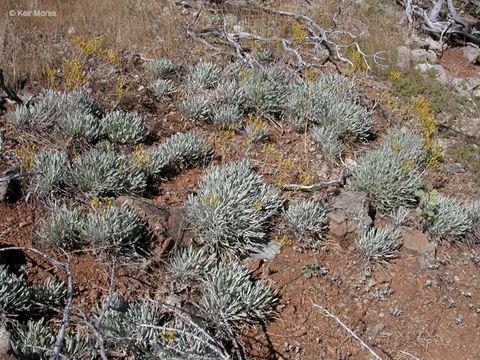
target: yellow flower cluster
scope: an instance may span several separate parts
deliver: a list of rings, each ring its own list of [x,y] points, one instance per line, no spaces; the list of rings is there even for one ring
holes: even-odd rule
[[[292,23],[292,32],[293,38],[295,43],[301,44],[308,36],[308,34],[306,30],[302,25],[298,23],[294,23],[293,25]]]
[[[151,156],[149,152],[145,150],[143,150],[143,144],[140,144],[136,146],[135,150],[130,156],[131,161],[132,161],[134,166],[137,167],[143,167],[147,165],[151,159]]]
[[[36,146],[32,146],[30,147],[22,148],[18,150],[14,150],[17,157],[17,164],[16,166],[21,170],[28,170],[32,168],[34,163],[35,147]]]
[[[56,80],[57,71],[56,69],[52,69],[51,70],[50,65],[47,65],[46,69],[43,70],[43,75],[46,79],[49,87],[56,89],[58,87],[58,83]]]
[[[352,65],[349,66],[350,72],[354,73],[358,71],[365,71],[367,70],[367,66],[364,59],[363,55],[357,50],[353,52],[352,59],[351,58]]]
[[[111,198],[107,197],[102,197],[104,198],[97,199],[93,199],[91,202],[92,207],[96,210],[101,213],[103,213],[109,210],[113,203],[113,201]]]
[[[215,208],[219,202],[220,201],[218,192],[212,196],[210,195],[206,196],[202,195],[200,198],[201,201],[206,201],[208,206],[212,208]]]
[[[96,56],[101,56],[103,53],[101,49],[104,39],[104,37],[99,37],[88,40],[84,40],[82,36],[73,36],[72,40],[75,43],[76,47],[82,51],[82,55],[86,58],[93,54],[98,55]]]
[[[116,94],[119,99],[122,98],[125,92],[128,91],[128,87],[127,87],[125,82],[119,78],[118,77],[118,82],[116,88]]]
[[[280,238],[279,236],[275,236],[275,241],[280,242],[281,248],[282,248],[291,244],[291,240],[288,237],[284,236]]]
[[[88,76],[83,72],[81,64],[79,60],[75,59],[69,59],[63,58],[63,62],[64,62],[63,66],[65,73],[65,83],[68,88],[73,88],[77,86],[82,86],[88,81]]]
[[[259,131],[266,128],[268,127],[264,121],[263,122],[260,116],[256,116],[255,119],[252,114],[248,114],[248,117],[249,119],[247,123],[249,125],[253,128],[254,131]]]
[[[438,130],[437,126],[438,123],[431,110],[431,106],[427,100],[423,97],[421,97],[415,101],[415,106],[417,117],[421,127],[425,146],[428,152],[427,163],[429,167],[435,167],[440,159],[444,156],[444,151],[442,146],[432,138],[437,134]]]

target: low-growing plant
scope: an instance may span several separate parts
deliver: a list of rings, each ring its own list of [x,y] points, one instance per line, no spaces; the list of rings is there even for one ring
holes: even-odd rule
[[[169,168],[172,168],[187,164],[193,164],[200,161],[209,159],[213,154],[213,150],[203,136],[195,131],[188,132],[175,134],[159,146],[155,148],[150,149],[149,153],[150,157],[149,163],[147,168],[147,172],[154,175],[162,172]]]
[[[323,153],[331,157],[336,156],[341,152],[342,148],[342,144],[337,138],[336,130],[332,127],[317,126],[313,126],[310,131],[310,135],[312,140],[319,146]]]
[[[438,196],[439,194],[437,190],[436,191],[430,183],[425,187],[425,191],[419,190],[414,194],[419,198],[419,202],[416,211],[424,220],[427,223],[433,220],[435,214],[432,209],[438,204]]]
[[[317,202],[313,200],[304,200],[292,205],[284,212],[284,216],[287,222],[288,227],[296,233],[299,237],[300,242],[304,245],[311,247],[315,247],[322,239],[322,234],[326,229],[326,213],[324,208]]]
[[[242,87],[238,83],[235,79],[220,81],[215,91],[215,99],[218,103],[222,105],[226,105],[234,107],[241,109],[244,107],[245,98],[246,98]]]
[[[119,253],[131,251],[143,238],[145,234],[145,225],[135,212],[123,206],[119,207],[112,204],[111,201],[105,201],[96,199],[92,201],[92,208],[85,219],[85,223],[81,230],[81,235],[82,239],[89,241],[95,249],[112,253]]]
[[[205,89],[211,89],[215,88],[219,81],[221,76],[222,70],[219,66],[213,63],[209,62],[201,61],[195,65],[191,71],[187,76],[187,80],[192,86],[195,92]]]
[[[236,262],[222,262],[214,267],[205,275],[200,283],[203,295],[199,303],[200,310],[203,316],[210,322],[220,328],[227,329],[231,326],[240,328],[244,325],[258,323],[266,320],[273,314],[275,306],[278,300],[276,293],[267,286],[261,281],[255,281],[251,272],[242,265]]]
[[[243,117],[242,113],[236,105],[221,105],[213,110],[213,123],[215,126],[219,126],[223,125],[228,127],[229,126],[235,125],[238,127],[241,125]]]
[[[463,204],[460,200],[439,195],[436,197],[436,203],[432,205],[427,204],[427,210],[433,212],[433,216],[430,217],[427,228],[429,233],[436,238],[441,239],[453,240],[464,236],[466,232],[470,230],[473,224],[473,220],[468,207]]]
[[[413,133],[397,129],[389,132],[383,139],[381,147],[386,151],[393,150],[399,154],[404,161],[410,161],[414,164],[416,168],[422,169],[425,168],[427,159],[427,151],[421,137]]]
[[[33,195],[44,198],[53,196],[63,189],[70,172],[70,164],[66,153],[58,151],[50,151],[44,150],[35,155],[33,165],[31,169],[34,174],[31,179],[29,190]]]
[[[210,117],[211,113],[210,104],[209,100],[205,97],[201,95],[195,95],[183,100],[180,104],[180,109],[186,118],[192,121],[207,121]]]
[[[72,166],[69,178],[69,185],[75,190],[86,194],[90,197],[126,193],[140,193],[146,188],[146,176],[143,167],[135,165],[129,156],[109,151],[104,152],[94,149],[75,161]]]
[[[148,136],[148,130],[144,121],[143,117],[136,113],[128,113],[121,111],[115,111],[107,114],[105,118],[102,121],[102,129],[104,133],[112,142],[122,144],[134,144],[142,142]]]
[[[89,142],[93,142],[100,138],[102,134],[102,132],[100,128],[98,119],[92,115],[87,113],[79,112],[74,112],[72,111],[67,113],[63,116],[59,118],[56,124],[58,129],[65,135],[68,137],[83,139]]]
[[[40,224],[39,229],[36,234],[45,247],[62,248],[68,250],[76,249],[82,245],[84,241],[81,237],[81,231],[84,224],[84,215],[80,209],[64,204],[60,205],[56,203],[51,207],[48,221],[43,219]]]
[[[251,170],[250,162],[246,159],[221,166],[214,166],[205,174],[196,195],[190,195],[185,203],[186,217],[193,227],[196,234],[209,250],[223,256],[242,256],[258,250],[264,245],[269,221],[278,211],[283,203],[281,193],[270,185],[262,183],[261,178]]]
[[[288,78],[275,68],[267,68],[266,70],[260,69],[255,69],[248,74],[241,85],[243,93],[245,94],[245,103],[247,108],[263,116],[273,116],[280,117],[287,94]]]
[[[326,275],[330,272],[316,260],[314,263],[308,264],[302,267],[302,274],[305,278],[309,279],[313,277],[322,276]]]
[[[166,58],[160,58],[162,59],[157,59],[149,61],[145,65],[146,70],[152,75],[157,78],[165,78],[169,76],[173,73],[175,72],[175,66],[172,62],[172,61]]]
[[[412,161],[405,160],[403,153],[389,146],[382,146],[368,152],[358,160],[358,164],[353,170],[353,175],[351,183],[351,188],[356,191],[362,191],[368,194],[372,197],[372,203],[376,209],[385,212],[389,212],[400,207],[412,207],[416,202],[415,192],[422,187],[421,174]]]
[[[401,245],[399,241],[400,234],[399,230],[388,226],[383,228],[371,228],[360,235],[355,241],[356,246],[358,251],[371,260],[385,260],[394,257],[398,249]]]
[[[269,133],[268,128],[265,122],[258,116],[254,118],[250,113],[249,115],[249,120],[245,127],[245,134],[247,138],[252,142],[259,142],[268,138]]]
[[[158,99],[171,96],[176,93],[176,89],[173,81],[171,80],[161,79],[157,79],[156,81],[149,86],[149,88]]]

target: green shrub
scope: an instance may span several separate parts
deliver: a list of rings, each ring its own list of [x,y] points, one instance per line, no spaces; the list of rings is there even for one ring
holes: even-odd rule
[[[210,104],[209,100],[201,95],[195,95],[183,100],[180,104],[180,109],[186,118],[192,121],[206,121],[209,119],[211,111]]]
[[[244,89],[239,85],[235,79],[229,80],[220,81],[215,91],[215,100],[221,105],[225,105],[233,107],[237,107],[238,109],[242,109],[246,98],[245,96]]]
[[[270,185],[262,183],[261,178],[251,170],[249,161],[243,160],[221,166],[214,166],[203,176],[203,181],[200,185],[196,196],[190,195],[185,203],[186,217],[193,227],[197,235],[209,249],[223,256],[227,255],[240,256],[260,249],[265,241],[269,221],[278,211],[283,203],[281,193]]]
[[[34,156],[34,161],[31,171],[36,174],[31,178],[30,189],[31,193],[39,197],[50,197],[58,193],[62,189],[63,189],[68,177],[70,170],[70,164],[68,159],[66,153],[58,151],[49,151],[43,150]]]
[[[195,92],[205,89],[211,89],[215,88],[219,81],[221,76],[222,70],[219,66],[213,63],[201,61],[195,65],[191,71],[187,76],[187,80],[192,86]]]
[[[330,156],[335,156],[339,155],[342,148],[342,144],[337,138],[336,130],[332,127],[316,126],[316,125],[312,127],[311,126],[310,135],[313,141],[319,146],[323,153]]]
[[[54,204],[50,210],[50,214],[48,220],[42,219],[38,230],[36,234],[44,246],[52,248],[62,248],[68,250],[76,249],[82,245],[83,241],[81,238],[81,230],[84,225],[84,216],[81,210],[62,204],[63,205]]]
[[[416,168],[415,163],[405,160],[402,152],[395,149],[390,146],[381,146],[380,148],[369,151],[359,159],[358,164],[353,170],[351,188],[356,191],[362,191],[368,194],[372,197],[372,204],[377,210],[385,212],[390,212],[400,207],[412,207],[416,202],[416,198],[415,194],[422,186],[420,171]]]
[[[452,240],[464,236],[471,228],[473,224],[473,220],[469,208],[464,205],[461,201],[453,198],[449,198],[439,195],[437,198],[437,204],[431,207],[433,214],[428,226],[428,232],[435,237],[439,238]]]
[[[136,113],[128,113],[121,111],[115,111],[107,114],[105,118],[102,121],[102,128],[104,133],[112,142],[122,144],[134,144],[139,143],[146,139],[148,132],[143,117]]]
[[[132,162],[129,156],[115,153],[110,151],[102,152],[96,149],[93,149],[75,162],[72,166],[69,182],[73,189],[80,192],[89,193],[89,197],[127,193],[140,193],[146,188],[146,176],[142,167],[137,165]]]
[[[102,132],[100,128],[98,119],[92,115],[87,113],[81,112],[74,112],[72,111],[67,113],[63,116],[59,118],[56,125],[57,125],[58,130],[68,137],[83,139],[89,142],[94,142],[102,136]]]
[[[315,247],[322,238],[322,234],[326,229],[326,213],[324,208],[317,202],[313,200],[304,200],[290,206],[287,211],[283,213],[289,227],[294,231],[296,236],[298,236],[301,243],[309,247]]]
[[[355,242],[356,244],[357,250],[371,260],[381,260],[394,257],[400,245],[399,239],[400,235],[399,230],[392,227],[385,227],[383,228],[372,228],[366,231],[357,238]]]

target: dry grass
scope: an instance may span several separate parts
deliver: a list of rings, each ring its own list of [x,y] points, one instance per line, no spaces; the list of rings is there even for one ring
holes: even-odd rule
[[[189,17],[183,16],[168,0],[147,0],[143,1],[111,0],[97,1],[93,0],[71,1],[45,0],[40,3],[22,0],[3,0],[2,5],[3,10],[0,16],[0,62],[6,73],[16,81],[24,77],[31,81],[38,81],[42,79],[42,72],[48,64],[59,69],[62,57],[68,57],[72,45],[71,38],[73,34],[88,39],[104,35],[104,47],[117,50],[124,49],[141,52],[145,57],[158,57],[167,56],[173,59],[185,59],[185,48],[186,40],[184,26]],[[17,16],[19,10],[42,10],[55,11],[56,17],[43,17],[33,16],[25,17]],[[17,11],[16,16],[9,16],[9,10]]]

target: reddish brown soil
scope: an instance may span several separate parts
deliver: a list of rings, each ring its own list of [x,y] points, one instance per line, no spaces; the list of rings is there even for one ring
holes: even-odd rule
[[[338,318],[384,359],[464,359],[477,359],[480,352],[480,289],[479,246],[439,244],[435,261],[428,265],[416,255],[402,251],[398,258],[383,264],[370,264],[358,256],[351,240],[328,238],[318,252],[295,252],[294,243],[283,248],[280,254],[254,270],[281,295],[276,318],[265,326],[244,332],[251,359],[371,359],[369,353],[333,319],[324,315],[314,304],[322,306]],[[265,144],[275,144],[276,153],[294,161],[296,165],[280,177],[283,183],[297,182],[300,169],[315,177],[313,181],[337,179],[340,168],[337,161],[329,160],[321,156],[310,140],[286,127],[281,137],[279,129],[269,122],[270,138]],[[152,144],[162,141],[176,132],[197,128],[216,149],[215,165],[222,162],[217,132],[210,125],[194,124],[182,119],[178,108],[168,103],[158,103],[149,98],[147,92],[133,92],[117,108],[139,111],[146,116],[153,134]],[[75,286],[74,304],[87,312],[107,293],[110,279],[111,262],[90,252],[72,254],[71,270]],[[0,204],[0,230],[2,245],[37,247],[63,262],[62,253],[42,248],[35,240],[33,234],[42,214],[22,200],[15,204]],[[115,289],[130,299],[140,295],[161,299],[167,286],[163,268],[145,266],[145,259],[128,260],[117,262]],[[206,165],[183,169],[168,178],[159,180],[147,196],[158,202],[181,207],[191,190],[196,189]],[[258,172],[270,183],[275,183],[277,173],[275,156],[263,152],[263,144],[255,144],[248,151]],[[459,76],[478,76],[479,69],[465,64],[455,48],[445,53],[440,63]],[[443,164],[430,175],[443,182],[443,193],[458,196],[459,183],[465,181],[474,188],[466,174],[446,175]],[[40,278],[47,272],[65,278],[63,274],[35,255],[25,252],[25,261],[32,280]],[[228,144],[225,161],[243,157],[247,151],[244,136],[236,134]],[[328,275],[306,278],[302,275],[302,268],[317,261],[328,270]],[[314,193],[284,192],[285,199],[304,198],[328,198],[327,188]],[[375,115],[374,121],[379,132],[386,128],[386,120],[379,115]],[[352,148],[344,153],[344,162],[353,162]],[[133,89],[147,85],[138,80],[133,80],[129,86]],[[128,71],[139,71],[135,64],[127,63]],[[95,97],[100,98],[102,89],[93,87]],[[376,97],[376,92],[370,89],[369,96]],[[103,101],[110,104],[114,103],[114,98]]]

